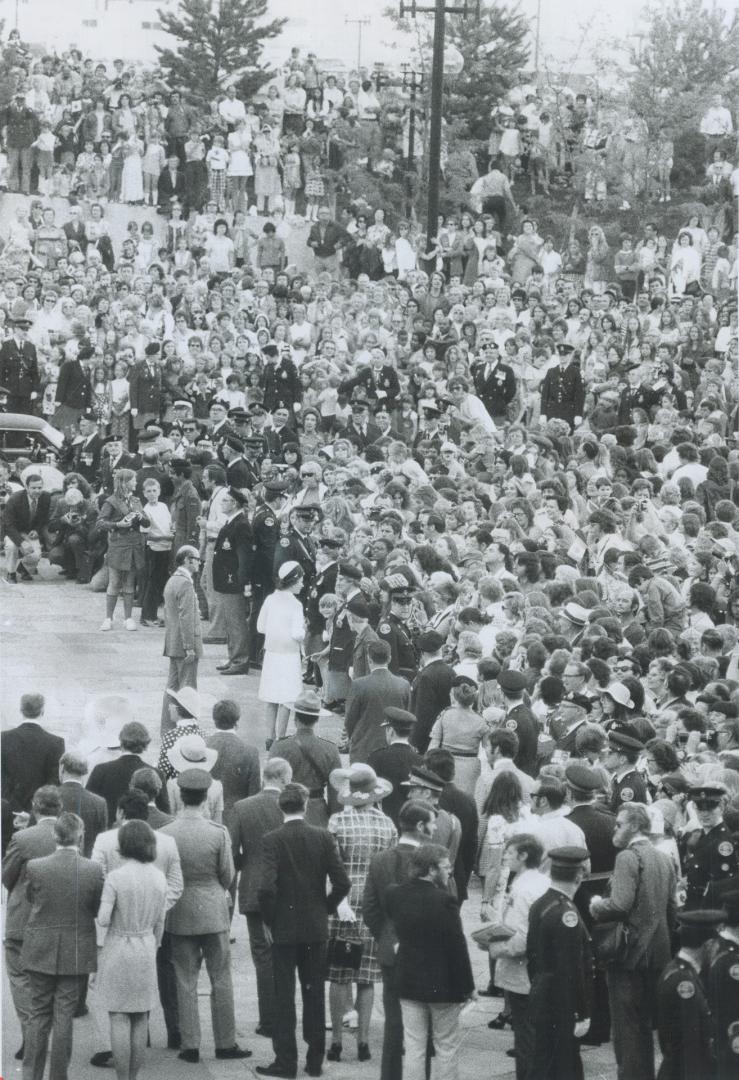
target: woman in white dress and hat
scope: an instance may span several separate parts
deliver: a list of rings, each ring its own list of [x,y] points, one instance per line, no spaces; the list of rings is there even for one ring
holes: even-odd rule
[[[186,734],[177,740],[166,752],[170,767],[176,774],[167,781],[168,800],[171,812],[178,816],[183,810],[185,805],[181,797],[181,789],[178,782],[179,775],[189,769],[202,769],[210,774],[218,758],[218,751],[207,747],[205,740],[201,734]],[[206,800],[201,809],[203,816],[219,824],[222,823],[224,802],[222,782],[211,778]]]
[[[369,765],[354,763],[347,768],[334,769],[328,778],[343,809],[329,818],[328,829],[334,836],[351,882],[350,894],[329,920],[328,964],[329,994],[332,1024],[332,1041],[326,1060],[339,1061],[342,1050],[343,1017],[350,1008],[352,983],[357,983],[356,1007],[358,1015],[357,1039],[359,1061],[367,1061],[371,1056],[368,1042],[370,1021],[374,999],[374,985],[382,976],[374,939],[361,916],[362,896],[373,855],[396,845],[398,836],[395,826],[379,805],[394,790],[391,782],[378,776]]]
[[[267,740],[267,750],[276,739],[285,736],[289,715],[289,707],[303,691],[301,645],[306,634],[303,608],[297,597],[303,586],[303,569],[297,561],[287,561],[278,568],[275,591],[266,598],[260,610],[257,622],[257,631],[265,637],[263,662],[258,694],[259,699],[266,703],[266,718],[270,727],[270,736]]]

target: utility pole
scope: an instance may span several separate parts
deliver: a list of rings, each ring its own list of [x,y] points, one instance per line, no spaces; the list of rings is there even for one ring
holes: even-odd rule
[[[425,82],[423,73],[411,69],[409,64],[402,64],[401,68],[403,76],[403,88],[409,91],[409,98],[410,102],[409,113],[408,140],[406,166],[406,183],[407,199],[406,214],[410,218],[412,214],[414,185],[413,180],[415,169],[416,102],[418,91],[423,92]]]
[[[467,17],[474,13],[479,18],[480,0],[464,0],[460,3],[447,6],[446,0],[435,0],[434,6],[424,6],[413,0],[408,3],[400,0],[400,13],[403,18],[408,11],[414,19],[419,14],[434,14],[434,24],[432,57],[429,138],[427,231],[427,252],[433,249],[433,240],[438,232],[439,194],[441,167],[441,142],[444,75],[444,54],[447,14],[456,14]]]
[[[345,18],[345,25],[356,25],[358,30],[357,61],[357,77],[361,79],[361,63],[363,27],[371,24],[370,18],[359,18],[355,19]]]

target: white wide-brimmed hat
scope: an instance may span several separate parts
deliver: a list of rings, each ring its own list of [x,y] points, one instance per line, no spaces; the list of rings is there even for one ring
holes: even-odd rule
[[[367,805],[381,801],[394,791],[392,783],[384,778],[378,777],[374,769],[364,763],[355,763],[346,768],[333,769],[328,780],[337,793],[337,799],[340,804],[357,807]]]
[[[218,755],[218,751],[207,747],[204,738],[197,734],[190,734],[181,737],[167,752],[167,758],[174,769],[179,773],[192,769],[200,769],[209,772],[214,768]]]

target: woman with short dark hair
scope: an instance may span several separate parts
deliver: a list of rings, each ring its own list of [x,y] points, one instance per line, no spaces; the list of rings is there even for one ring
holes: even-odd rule
[[[100,1002],[110,1014],[112,1052],[117,1080],[136,1080],[140,1071],[146,1044],[149,1011],[158,1003],[156,951],[163,935],[167,890],[166,877],[154,864],[157,851],[157,836],[145,821],[129,820],[118,831],[118,846],[122,863],[106,877],[98,917],[99,925],[107,931],[98,965],[96,987]]]

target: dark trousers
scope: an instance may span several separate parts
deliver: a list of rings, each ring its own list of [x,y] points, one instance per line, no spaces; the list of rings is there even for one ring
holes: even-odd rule
[[[616,967],[608,967],[606,976],[608,988],[614,1049],[619,1080],[654,1080],[653,1004],[656,990],[656,980],[650,970],[629,971]]]
[[[171,934],[164,932],[161,944],[157,950],[156,959],[158,990],[169,1042],[180,1037],[176,979],[172,959]]]
[[[259,1026],[272,1030],[275,1026],[275,989],[271,946],[265,937],[263,920],[258,912],[247,912],[246,917],[251,955],[255,970],[257,985]]]
[[[517,1080],[526,1080],[526,1072],[531,1055],[531,1040],[527,1017],[528,1013],[528,996],[507,990],[507,998],[510,1010],[514,1039],[516,1074]]]
[[[225,624],[225,629],[229,662],[235,665],[247,663],[249,659],[249,622],[248,603],[243,594],[220,593],[220,598]]]
[[[49,1080],[67,1080],[69,1063],[71,1058],[73,1034],[73,1020],[85,975],[57,975],[28,971],[29,997],[29,1019],[24,1031],[25,1049],[23,1063],[23,1080],[42,1080],[46,1062],[49,1036],[53,1029]]]
[[[155,551],[147,546],[145,550],[145,560],[144,583],[142,589],[142,603],[141,618],[147,621],[156,621],[159,607],[163,599],[163,592],[169,573],[170,551]]]
[[[381,1080],[402,1080],[403,1066],[403,1025],[400,1001],[396,988],[396,969],[392,966],[382,965],[383,993],[383,1006],[385,1019],[380,1076]]]
[[[312,1069],[321,1067],[325,1050],[325,992],[326,942],[272,944],[276,1010],[273,1040],[276,1064],[283,1071],[297,1073],[297,1058],[295,992],[295,979],[296,969],[300,983],[303,1008],[303,1038],[307,1045],[306,1066]]]

